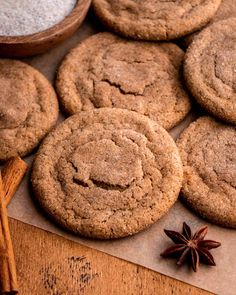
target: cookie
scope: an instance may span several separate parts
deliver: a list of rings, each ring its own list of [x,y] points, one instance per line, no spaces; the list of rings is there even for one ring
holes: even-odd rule
[[[203,30],[194,40],[187,51],[184,69],[184,73],[187,85],[192,94],[199,104],[209,112],[220,119],[236,124],[236,40],[236,18],[229,18],[229,19],[218,22]]]
[[[137,39],[152,40],[168,40],[177,38],[186,35],[199,29],[208,23],[214,16],[222,0],[197,0],[191,1],[187,0],[177,1],[149,0],[115,0],[93,0],[94,11],[103,24],[113,31],[124,36]]]
[[[182,179],[182,165],[178,151],[174,141],[166,131],[155,122],[142,115],[127,110],[111,108],[101,108],[101,109],[78,113],[70,117],[49,134],[40,148],[33,165],[32,177],[32,184],[35,195],[41,205],[54,220],[65,228],[83,236],[102,239],[119,238],[134,234],[148,227],[164,215],[176,201],[181,187]]]
[[[14,60],[0,59],[0,147],[0,161],[5,161],[14,156],[24,156],[31,152],[36,147],[40,141],[56,122],[59,110],[56,94],[51,85],[43,75],[29,65]]]
[[[181,135],[177,142],[184,168],[184,176],[182,192],[184,201],[193,209],[203,217],[214,223],[227,227],[236,228],[236,128],[232,126],[228,126],[216,121],[212,118],[208,117],[201,117],[187,128]]]
[[[183,52],[177,45],[169,43],[164,43],[160,44],[138,41],[130,41],[122,39],[109,33],[99,33],[89,38],[80,44],[69,53],[63,62],[59,70],[56,84],[61,103],[65,111],[70,115],[82,110],[87,110],[104,107],[112,107],[132,110],[145,115],[161,124],[164,128],[169,129],[175,126],[186,116],[190,109],[190,101],[187,93],[182,84],[182,64],[184,56]]]
[[[216,13],[212,20],[211,19],[210,24],[214,23],[218,21],[233,17],[236,17],[236,4],[235,0],[222,0],[221,4],[220,4],[219,8]],[[181,40],[181,45],[185,48],[186,48],[190,45],[193,40],[193,38],[199,34],[199,31],[196,32],[189,35],[188,35],[182,39]]]

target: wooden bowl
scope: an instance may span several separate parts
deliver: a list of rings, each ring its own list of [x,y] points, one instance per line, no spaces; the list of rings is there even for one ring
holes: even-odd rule
[[[64,20],[52,27],[41,32],[40,32],[25,36],[0,36],[0,57],[22,57],[31,56],[45,52],[52,48],[72,35],[79,27],[85,18],[91,3],[91,0],[78,0],[77,3],[72,11]]]

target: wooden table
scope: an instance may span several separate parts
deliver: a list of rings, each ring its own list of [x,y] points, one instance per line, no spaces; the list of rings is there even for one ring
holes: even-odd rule
[[[67,240],[58,236],[36,228],[13,219],[10,219],[10,224],[17,266],[19,283],[20,295],[75,295],[79,294],[86,295],[111,295],[115,294],[120,295],[166,295],[171,294],[206,295],[210,293],[142,267],[122,260]]]

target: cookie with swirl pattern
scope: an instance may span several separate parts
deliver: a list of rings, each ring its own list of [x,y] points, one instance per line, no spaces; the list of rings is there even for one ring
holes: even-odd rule
[[[103,108],[85,112],[81,112],[70,117],[50,133],[44,141],[39,150],[33,165],[32,178],[33,189],[37,199],[46,212],[59,224],[67,229],[83,236],[102,239],[119,238],[134,234],[150,226],[168,212],[177,199],[182,183],[182,163],[175,143],[168,133],[159,125],[146,117],[127,110],[111,108]]]
[[[183,164],[184,174],[182,193],[182,200],[195,211],[203,217],[214,223],[227,227],[236,228],[236,128],[231,125],[226,125],[221,122],[209,117],[201,117],[190,125],[181,135],[177,142]]]
[[[165,129],[169,129],[177,125],[188,113],[191,107],[190,98],[183,84],[182,73],[182,66],[184,57],[184,53],[177,45],[170,43],[159,43],[126,40],[109,33],[99,33],[89,38],[78,45],[67,55],[62,63],[58,72],[56,84],[61,104],[64,110],[70,115],[82,110],[90,110],[95,108],[110,107],[121,108],[136,111],[137,113],[145,115],[161,124]]]
[[[231,18],[215,23],[202,31],[194,40],[187,51],[184,67],[184,74],[187,85],[194,98],[195,98],[200,105],[213,115],[232,124],[236,124],[236,29],[236,18]]]
[[[57,97],[53,88],[49,82],[42,74],[32,67],[19,61],[14,60],[0,59],[0,148],[0,161],[5,161],[14,156],[24,156],[30,153],[39,143],[42,139],[51,129],[55,124],[57,120],[59,111]]]

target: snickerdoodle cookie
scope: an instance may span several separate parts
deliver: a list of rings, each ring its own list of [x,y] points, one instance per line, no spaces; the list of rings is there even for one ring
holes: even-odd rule
[[[231,18],[215,23],[202,31],[194,40],[187,51],[184,69],[185,78],[189,89],[198,102],[210,113],[217,117],[232,123],[236,125],[236,18]]]
[[[59,113],[57,97],[54,90],[46,78],[36,70],[27,64],[14,60],[0,59],[0,148],[0,161],[4,161],[14,156],[18,155],[23,156],[29,153],[37,146],[40,141],[52,127],[56,122]]]
[[[169,129],[175,126],[186,116],[190,109],[190,102],[189,97],[182,83],[182,64],[184,56],[184,52],[176,45],[171,43],[153,43],[138,41],[129,41],[108,33],[99,33],[89,38],[81,43],[68,54],[60,67],[57,79],[57,89],[63,109],[69,114],[73,114],[81,110],[86,110],[104,107],[113,107],[132,110],[145,115],[161,124],[164,128]]]
[[[228,227],[236,228],[236,128],[216,121],[212,118],[208,117],[201,117],[187,128],[182,134],[177,142],[183,163],[184,169],[184,178],[182,192],[184,201],[199,214],[213,222]]]
[[[110,29],[122,35],[136,39],[155,40],[168,40],[180,37],[195,31],[207,24],[214,16],[222,0],[180,0],[174,1],[152,0],[93,0],[94,11],[103,23]]]
[[[234,0],[222,0],[222,1],[214,17],[210,22],[209,24],[215,23],[215,22],[226,19],[232,17],[236,17],[236,1]],[[182,44],[184,48],[188,47],[193,40],[193,38],[201,31],[197,31],[197,32],[192,33],[181,39],[181,46]]]
[[[32,182],[34,192],[41,205],[53,219],[64,227],[76,233],[89,237],[104,239],[124,237],[139,232],[152,224],[164,215],[176,201],[182,184],[182,165],[177,148],[172,138],[160,125],[144,116],[131,111],[113,108],[101,108],[101,109],[78,113],[70,117],[50,133],[44,141],[40,148],[33,165]]]

